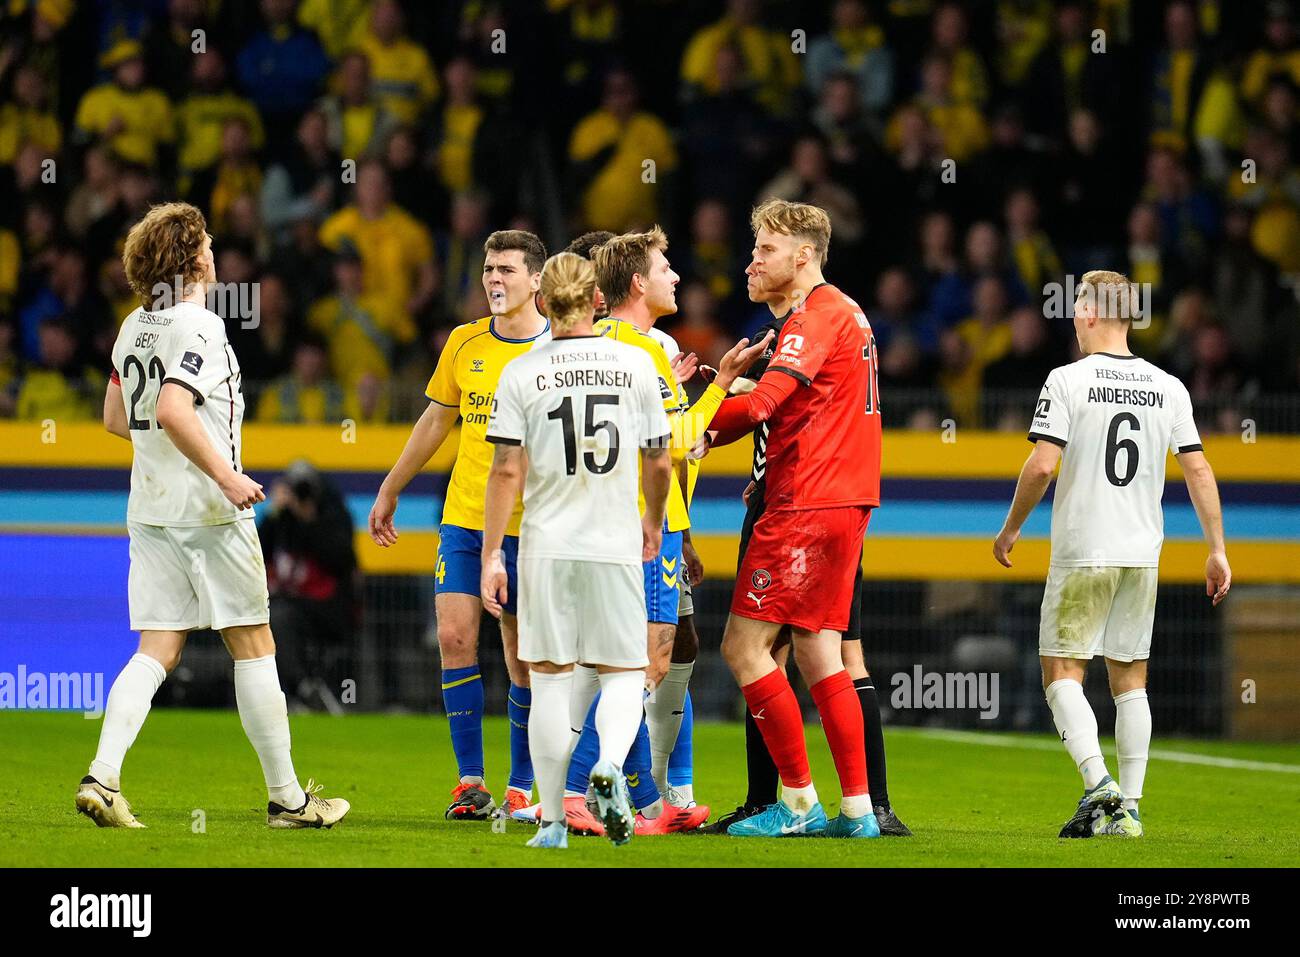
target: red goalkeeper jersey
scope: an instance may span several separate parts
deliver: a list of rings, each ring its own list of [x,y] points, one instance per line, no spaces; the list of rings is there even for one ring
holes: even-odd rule
[[[768,421],[766,505],[768,509],[808,509],[857,505],[878,506],[880,501],[881,423],[875,342],[866,316],[860,306],[835,287],[825,283],[815,287],[785,323],[767,372],[792,375],[801,385],[778,406]]]

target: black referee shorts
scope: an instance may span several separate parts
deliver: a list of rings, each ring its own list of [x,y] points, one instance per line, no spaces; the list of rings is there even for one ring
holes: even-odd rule
[[[764,512],[765,504],[761,494],[756,491],[751,497],[742,526],[737,561],[737,574],[743,561],[755,524]],[[855,572],[854,589],[848,626],[842,636],[843,641],[861,640],[861,607],[862,585],[861,551]]]

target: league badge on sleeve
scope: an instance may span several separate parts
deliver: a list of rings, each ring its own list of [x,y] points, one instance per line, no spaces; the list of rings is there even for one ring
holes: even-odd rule
[[[193,375],[198,375],[204,360],[199,354],[192,352],[185,352],[180,362],[181,368]]]

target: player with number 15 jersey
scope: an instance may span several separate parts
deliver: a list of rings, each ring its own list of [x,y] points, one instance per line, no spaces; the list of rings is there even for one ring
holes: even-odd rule
[[[520,653],[521,661],[586,662],[641,669],[646,663],[644,594],[640,579],[642,536],[639,505],[638,453],[648,446],[667,448],[670,428],[660,397],[656,369],[643,350],[595,334],[554,339],[509,363],[500,378],[486,441],[501,445],[521,445],[529,456],[519,543]],[[560,567],[576,563],[584,567],[564,589],[538,589]],[[601,566],[628,566],[633,571],[605,569]],[[617,587],[606,575],[617,575]]]
[[[594,713],[599,733],[599,759],[589,771],[607,834],[616,844],[630,840],[635,826],[622,767],[639,726],[648,655],[642,561],[659,554],[671,474],[671,432],[654,366],[645,351],[595,334],[592,324],[596,291],[595,269],[589,261],[567,251],[547,260],[540,285],[555,339],[512,361],[501,373],[486,437],[496,448],[485,494],[481,592],[486,610],[498,616],[510,594],[502,547],[510,506],[522,481],[524,508],[518,552],[519,659],[529,665],[534,698],[528,738],[541,798],[542,827],[531,846],[564,847],[567,841],[563,793],[572,747],[571,720],[585,714],[590,703],[573,690],[573,666],[581,663],[597,670],[602,695]]]

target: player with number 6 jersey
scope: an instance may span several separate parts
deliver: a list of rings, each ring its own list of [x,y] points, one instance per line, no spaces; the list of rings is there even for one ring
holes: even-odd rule
[[[994,556],[1006,568],[1023,524],[1046,491],[1059,462],[1061,471],[1052,508],[1051,555],[1041,612],[1039,652],[1046,698],[1062,741],[1083,778],[1084,794],[1058,836],[1090,839],[1095,833],[1138,838],[1144,833],[1139,813],[1152,726],[1145,685],[1155,614],[1167,452],[1177,456],[1211,553],[1206,562],[1206,592],[1216,606],[1227,595],[1230,585],[1218,489],[1198,436],[1188,390],[1179,380],[1131,353],[1126,339],[1137,300],[1137,287],[1120,273],[1097,270],[1083,275],[1074,309],[1074,328],[1083,359],[1050,372],[1036,406],[1028,438],[1036,445],[1022,469],[1006,522],[994,543]],[[1103,654],[1116,711],[1115,732],[1119,781],[1109,775],[1098,740],[1098,722],[1082,688],[1089,660]]]

